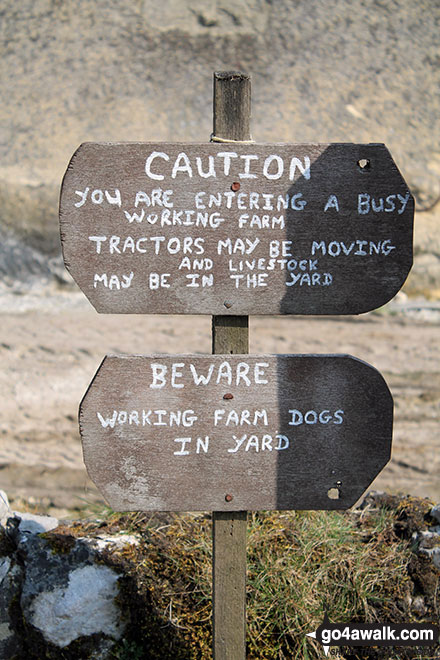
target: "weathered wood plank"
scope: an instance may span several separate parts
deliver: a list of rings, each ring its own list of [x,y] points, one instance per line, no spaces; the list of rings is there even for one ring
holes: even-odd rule
[[[82,145],[72,159],[63,182],[60,204],[61,235],[65,262],[70,273],[98,311],[114,313],[200,313],[219,315],[280,314],[356,314],[381,306],[399,291],[412,265],[413,200],[407,186],[384,145],[334,144],[195,144],[155,143],[91,144]]]
[[[249,324],[247,316],[214,316],[212,319],[212,354],[243,354],[248,353],[249,347]]]
[[[390,458],[393,409],[390,393],[381,375],[365,362],[346,356],[158,356],[109,356],[104,360],[81,405],[80,421],[85,463],[92,479],[115,510],[198,510],[227,511],[285,509],[346,509],[358,499]],[[331,500],[332,493],[340,496]]]
[[[250,127],[251,119],[251,79],[249,74],[231,71],[233,72],[215,72],[213,83],[213,136],[230,141],[247,141],[251,139]]]
[[[212,646],[214,660],[245,660],[246,654],[246,568],[247,562],[246,547],[247,511],[212,511],[213,568],[213,591],[212,610],[213,642]],[[251,81],[247,74],[240,73],[216,72],[214,76],[213,139],[246,140],[250,138],[251,96]],[[227,354],[248,353],[249,335],[248,316],[212,316],[212,354]],[[224,300],[224,306],[227,310],[233,304]],[[237,189],[238,183],[234,182],[230,188]],[[225,500],[229,500],[231,496],[226,494]]]
[[[247,511],[237,511],[233,512],[214,512],[215,522],[213,526],[213,590],[213,647],[215,660],[240,660],[246,657],[245,641],[246,637],[246,543]]]

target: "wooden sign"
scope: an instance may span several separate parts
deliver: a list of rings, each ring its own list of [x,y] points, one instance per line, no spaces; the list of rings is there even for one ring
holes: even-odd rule
[[[246,355],[158,356],[106,356],[80,406],[80,423],[85,463],[90,476],[114,510],[170,511],[199,510],[225,511],[287,509],[344,509],[353,505],[388,461],[391,449],[393,406],[391,395],[381,375],[368,364],[349,356],[250,356]]]
[[[181,313],[223,315],[276,314],[356,314],[382,306],[399,291],[412,265],[413,199],[387,148],[381,144],[256,144],[84,143],[73,156],[64,178],[60,203],[61,237],[66,268],[99,313]]]

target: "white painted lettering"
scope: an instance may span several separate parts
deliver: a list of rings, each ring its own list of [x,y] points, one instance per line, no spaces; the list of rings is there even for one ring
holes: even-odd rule
[[[250,162],[253,160],[257,160],[260,158],[256,155],[243,155],[239,156],[244,160],[244,172],[240,173],[239,174],[239,178],[244,179],[253,179],[257,178],[257,175],[250,172]]]
[[[195,385],[208,385],[211,379],[214,369],[214,364],[210,365],[208,370],[207,375],[201,374],[197,372],[195,367],[192,363],[189,366]]]
[[[261,443],[261,450],[264,451],[272,451],[272,443],[273,439],[272,436],[266,434],[262,436]]]
[[[245,434],[241,438],[237,438],[234,434],[232,437],[235,443],[236,443],[234,448],[228,448],[228,452],[231,453],[236,453],[240,448],[248,436]]]
[[[155,389],[160,389],[166,385],[166,379],[165,377],[168,371],[167,366],[159,363],[151,363],[152,377],[152,383],[150,384],[150,388]]]
[[[117,416],[117,411],[115,410],[114,409],[112,417],[103,417],[100,412],[97,412],[97,416],[103,428],[108,428],[106,427],[114,428],[116,422]]]
[[[329,208],[335,208],[339,213],[339,206],[338,199],[336,195],[332,194],[333,195],[330,195],[327,201],[324,210],[325,213]]]
[[[87,197],[90,188],[88,187],[83,191],[76,190],[75,193],[76,194],[82,198],[80,201],[75,203],[74,206],[78,208],[85,204]]]
[[[398,199],[401,203],[402,205],[400,209],[398,210],[398,214],[402,214],[405,210],[408,202],[410,198],[410,193],[408,190],[404,198],[399,194],[397,194]]]
[[[258,362],[255,364],[254,371],[254,379],[256,384],[261,384],[263,385],[268,384],[268,379],[264,378],[265,374],[265,369],[269,367],[269,363],[265,362]]]
[[[195,205],[197,209],[202,209],[203,211],[206,207],[202,200],[202,196],[203,198],[206,194],[205,192],[201,191],[195,194]]]
[[[174,442],[179,443],[181,443],[181,447],[180,449],[173,452],[174,456],[180,456],[189,455],[190,451],[186,449],[186,445],[191,443],[191,437],[185,437],[183,438],[176,438],[175,437]]]
[[[102,204],[104,198],[104,194],[102,190],[98,189],[95,189],[91,194],[91,199],[92,203],[99,205]]]
[[[367,193],[360,193],[358,196],[358,214],[361,215],[368,214],[370,210],[370,195]]]
[[[154,151],[146,160],[145,167],[145,171],[148,177],[155,180],[163,180],[165,175],[159,174],[155,174],[151,172],[151,167],[153,160],[157,158],[161,158],[169,162],[169,157],[166,153],[162,152],[158,152]]]
[[[284,167],[284,162],[280,156],[275,155],[271,155],[265,158],[263,169],[263,174],[266,178],[270,180],[274,180],[279,179],[283,175]],[[276,164],[276,171],[272,173],[268,172],[273,162],[277,163]]]
[[[296,167],[300,171],[303,177],[308,180],[311,178],[310,163],[310,159],[307,155],[304,158],[304,165],[299,158],[293,157],[291,160],[289,170],[289,179],[293,182],[296,172]]]
[[[251,435],[248,439],[245,450],[248,453],[249,449],[254,448],[257,453],[259,450],[259,441],[258,436],[254,435]]]
[[[214,165],[214,158],[211,154],[208,157],[208,171],[204,172],[202,168],[202,160],[200,157],[196,157],[196,162],[198,174],[203,178],[216,177],[216,173]]]
[[[283,450],[288,449],[290,444],[287,436],[280,434],[276,434],[276,438],[278,441],[278,445],[274,448],[279,451]]]
[[[145,214],[145,210],[146,209],[142,208],[141,214],[139,214],[135,212],[131,214],[128,211],[124,210],[124,213],[126,218],[129,222],[130,223],[134,222],[141,223],[144,219]]]
[[[302,193],[297,193],[291,197],[290,206],[293,210],[302,211],[307,204],[307,201],[301,198],[303,197]]]
[[[109,240],[109,248],[110,254],[114,254],[115,252],[120,254],[121,252],[118,246],[120,242],[120,237],[118,236],[112,235]]]
[[[114,193],[113,197],[108,190],[104,190],[106,199],[109,204],[116,205],[121,208],[122,203],[121,194],[119,189],[114,189]]]
[[[100,282],[106,287],[108,287],[108,279],[106,274],[105,273],[101,275],[100,275],[96,273],[94,276],[94,288],[97,288],[98,283]]]
[[[232,369],[230,363],[226,361],[225,361],[220,364],[218,371],[216,383],[218,384],[220,383],[222,378],[226,378],[226,384],[231,385],[232,381]]]
[[[196,452],[198,455],[202,451],[207,454],[209,447],[209,436],[205,436],[204,440],[201,439],[203,438],[198,437],[196,441]]]
[[[109,280],[108,285],[108,287],[111,291],[114,287],[115,288],[118,290],[120,289],[120,281],[118,276],[114,274],[112,274]]]
[[[239,362],[237,366],[236,377],[236,384],[239,385],[241,380],[243,380],[246,385],[248,386],[252,385],[250,380],[247,376],[248,373],[250,368],[248,363],[243,362]]]
[[[324,425],[331,423],[338,425],[343,424],[343,419],[344,411],[340,409],[332,413],[328,408],[321,411],[313,410],[314,409],[309,410],[304,413],[297,409],[290,409],[289,412],[290,418],[289,425],[294,426],[299,426],[303,424],[314,425],[318,423],[318,422]]]
[[[168,280],[171,274],[167,273],[162,273],[158,274],[158,273],[151,272],[149,275],[149,286],[150,290],[156,290],[160,288],[170,288],[171,286]]]
[[[88,236],[89,240],[92,241],[96,242],[96,253],[99,254],[101,253],[101,244],[108,239],[107,238],[106,236]]]
[[[125,289],[130,287],[134,276],[134,272],[132,271],[128,276],[124,274],[122,276],[121,284],[121,288]]]
[[[223,163],[224,173],[225,176],[228,176],[230,172],[231,159],[233,158],[237,158],[238,154],[234,152],[219,152],[221,153],[217,153],[217,157],[223,159]]]
[[[185,363],[173,363],[172,365],[171,376],[171,386],[179,389],[184,387],[183,383],[176,382],[178,378],[179,379],[183,377],[183,372],[178,370],[181,369],[185,367]]]

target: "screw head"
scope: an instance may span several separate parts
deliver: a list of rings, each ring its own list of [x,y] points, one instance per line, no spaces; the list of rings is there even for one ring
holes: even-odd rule
[[[240,183],[238,182],[233,182],[231,186],[231,190],[235,192],[237,192],[240,188]]]
[[[233,394],[231,393],[226,393],[225,395],[224,393],[223,399],[226,400],[230,400],[234,398]]]
[[[227,502],[231,502],[233,500],[233,496],[230,494],[226,494],[225,497],[225,501]]]

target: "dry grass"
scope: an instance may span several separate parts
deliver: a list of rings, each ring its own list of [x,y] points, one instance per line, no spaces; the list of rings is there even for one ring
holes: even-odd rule
[[[248,526],[247,630],[247,660],[313,660],[324,657],[321,646],[306,636],[322,622],[325,610],[331,622],[407,622],[420,619],[411,612],[411,596],[416,593],[410,566],[415,556],[407,537],[401,533],[403,522],[411,518],[407,503],[398,507],[348,512],[261,512],[249,515]],[[109,525],[141,533],[143,541],[140,546],[113,553],[108,560],[124,569],[125,577],[122,605],[130,610],[131,623],[128,632],[115,657],[126,660],[147,657],[152,659],[195,660],[211,658],[211,522],[209,516],[190,514],[155,516],[115,514],[108,519]],[[354,660],[358,658],[429,658],[432,648],[419,655],[416,649],[406,656],[401,649],[333,649],[328,657]],[[434,597],[423,620],[436,621],[440,613]],[[419,507],[417,514],[423,517],[423,506]]]

